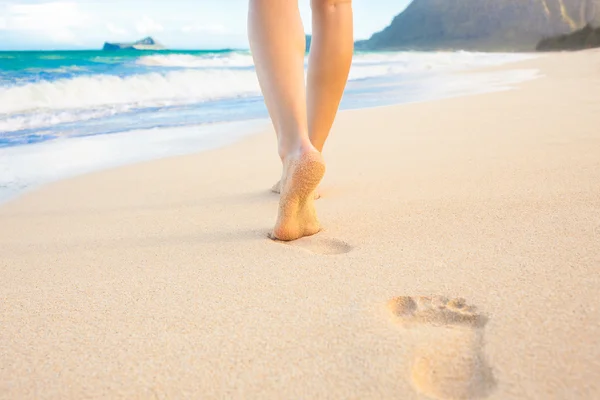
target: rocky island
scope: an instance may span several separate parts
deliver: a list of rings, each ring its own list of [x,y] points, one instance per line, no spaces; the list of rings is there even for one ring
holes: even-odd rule
[[[454,50],[458,49],[488,51],[533,51],[542,38],[570,34],[589,25],[600,26],[600,0],[418,0],[414,0],[405,10],[394,18],[390,25],[380,32],[376,33],[368,40],[357,42],[357,49],[374,50]]]
[[[156,41],[152,37],[148,37],[141,40],[131,43],[112,43],[106,42],[103,47],[104,51],[133,50],[145,51],[154,50],[167,50],[164,46]]]

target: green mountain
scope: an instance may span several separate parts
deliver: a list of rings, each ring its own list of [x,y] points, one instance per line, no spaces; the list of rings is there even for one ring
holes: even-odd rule
[[[544,39],[538,44],[536,49],[539,51],[551,51],[574,50],[579,50],[600,47],[600,27],[594,29],[591,25],[587,25],[582,29],[569,34],[556,36]]]
[[[368,40],[357,43],[357,49],[458,49],[495,51],[508,50],[518,50],[527,51],[534,50],[538,42],[545,37],[571,33],[589,24],[595,26],[600,25],[600,0],[414,0],[402,13],[395,17],[390,25],[382,31],[375,34]]]

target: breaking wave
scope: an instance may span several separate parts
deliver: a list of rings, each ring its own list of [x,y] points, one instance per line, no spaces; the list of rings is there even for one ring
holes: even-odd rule
[[[210,70],[185,70],[162,73],[151,73],[122,77],[106,75],[87,76],[51,81],[43,81],[10,87],[0,87],[0,114],[11,114],[43,109],[72,109],[127,104],[141,106],[160,106],[203,101],[215,99],[259,94],[259,87],[254,71]]]
[[[0,76],[0,132],[12,132],[103,118],[134,110],[156,107],[168,107],[261,95],[250,52],[235,51],[219,53],[195,54],[151,54],[128,59],[105,55],[93,55],[91,64],[28,68],[23,70],[31,75],[27,78],[11,75],[9,71]],[[532,57],[531,55],[457,52],[452,53],[438,52],[425,53],[407,52],[391,52],[387,53],[359,53],[355,55],[349,79],[356,80],[406,74],[427,74],[460,70],[496,65]],[[122,72],[111,76],[110,67],[106,65],[118,65]],[[104,64],[102,73],[94,73],[97,63]],[[42,72],[55,78],[46,78]],[[49,56],[56,60],[60,56]]]

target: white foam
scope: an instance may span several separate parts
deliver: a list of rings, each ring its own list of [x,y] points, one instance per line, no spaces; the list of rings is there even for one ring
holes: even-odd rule
[[[83,67],[72,65],[70,66],[65,66],[57,68],[26,68],[25,71],[33,73],[42,73],[40,72],[49,73],[61,73],[80,72],[87,71],[87,69]]]
[[[169,106],[199,103],[212,100],[260,95],[259,85],[252,64],[252,58],[249,53],[236,52],[213,55],[161,54],[140,57],[137,62],[157,72],[144,73],[127,77],[104,75],[90,75],[52,81],[42,81],[24,84],[15,82],[10,86],[0,86],[0,132],[11,132],[27,129],[36,129],[67,123],[105,117],[139,108]],[[358,80],[402,74],[423,74],[449,72],[502,64],[537,57],[529,54],[472,53],[466,52],[392,52],[388,53],[360,53],[355,55],[350,74],[350,80]],[[165,72],[163,67],[176,67],[185,68]]]
[[[391,52],[389,53],[360,53],[355,55],[350,73],[350,80],[362,79],[401,74],[428,73],[450,72],[505,64],[534,58],[539,56],[532,54],[479,53],[465,52]]]
[[[244,121],[236,123],[124,132],[115,134],[61,139],[23,146],[0,148],[0,202],[6,201],[24,191],[48,182],[115,166],[175,155],[192,153],[228,144],[246,134],[268,126],[268,121],[257,120],[253,122]],[[413,102],[449,97],[510,89],[519,83],[539,77],[538,70],[529,69],[467,74],[436,74],[422,80],[413,89],[418,93],[408,93]],[[370,85],[368,81],[356,83]]]
[[[254,66],[251,54],[228,53],[227,54],[209,55],[198,56],[186,54],[180,54],[158,55],[144,56],[137,60],[137,64],[146,66],[157,67],[173,67],[196,68],[208,68],[231,67],[250,67]]]
[[[87,76],[51,81],[44,81],[11,87],[0,87],[0,114],[20,113],[43,109],[73,109],[122,104],[132,104],[142,106],[168,105],[204,101],[213,99],[246,95],[259,93],[259,87],[254,71],[214,70],[185,70],[165,73],[152,73],[132,76],[124,78],[106,75]]]
[[[528,59],[537,56],[532,54],[457,52],[390,52],[388,53],[359,53],[354,56],[350,79],[359,79],[403,73],[433,72],[443,72],[497,65]],[[177,54],[144,56],[137,60],[137,64],[152,67],[212,68],[249,67],[255,66],[251,54],[237,53],[227,53],[225,54],[196,56],[187,54]]]
[[[420,88],[418,96],[426,100],[433,98],[449,98],[458,96],[473,95],[492,92],[499,92],[513,89],[522,83],[536,79],[541,77],[539,70],[535,69],[514,69],[514,70],[473,73],[465,74],[453,74],[449,77],[445,75],[441,75],[433,76],[424,80]]]
[[[190,69],[160,73],[151,73],[135,75],[124,78],[106,75],[84,76],[53,81],[43,81],[8,87],[0,87],[0,114],[9,114],[44,109],[61,109],[88,108],[120,104],[133,104],[147,106],[177,104],[240,96],[259,93],[259,87],[254,71],[224,68],[212,69]],[[357,55],[349,79],[359,79],[403,73],[430,71],[449,71],[502,63],[525,58],[529,55],[490,55],[474,53],[392,53]],[[213,63],[221,66],[236,59],[243,60],[244,65],[250,65],[251,59],[249,55],[234,54],[226,57],[210,59],[186,55],[162,55],[141,57],[140,62],[153,62],[173,65],[178,63],[189,66],[195,64],[209,66]]]
[[[261,120],[221,124],[125,132],[116,134],[61,139],[23,146],[0,148],[0,203],[8,200],[25,191],[46,183],[107,168],[170,156],[188,154],[226,145],[244,136],[266,128],[268,121]]]
[[[538,55],[530,53],[489,53],[460,51],[454,52],[428,52],[407,51],[403,52],[389,52],[359,53],[354,56],[353,64],[364,64],[399,63],[408,66],[410,70],[416,72],[424,68],[447,71],[457,69],[479,67],[489,65],[496,65],[529,59],[538,57]]]
[[[12,132],[22,130],[49,127],[65,123],[90,120],[91,119],[107,117],[130,110],[132,108],[126,105],[100,109],[76,110],[63,110],[51,111],[41,110],[35,113],[23,115],[17,115],[9,116],[4,119],[0,118],[0,134],[3,132]]]

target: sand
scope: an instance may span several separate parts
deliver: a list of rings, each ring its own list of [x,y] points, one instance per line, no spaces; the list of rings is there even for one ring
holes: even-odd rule
[[[600,51],[551,55],[502,68],[538,68],[543,77],[508,91],[424,103],[344,112],[340,114],[324,153],[328,165],[316,204],[323,232],[293,243],[276,243],[267,238],[277,215],[278,196],[269,191],[281,173],[272,131],[262,132],[231,146],[201,154],[158,160],[53,183],[0,207],[0,399],[167,398],[218,399],[407,399],[487,397],[491,399],[600,399]]]

